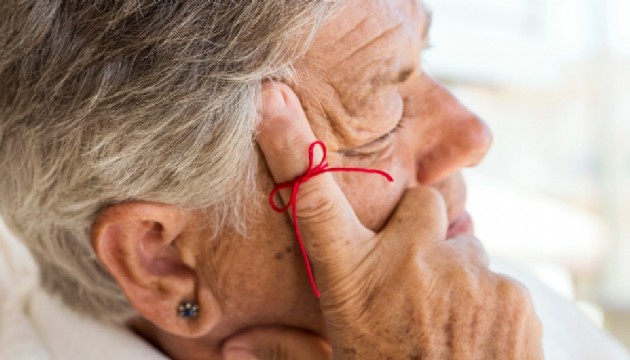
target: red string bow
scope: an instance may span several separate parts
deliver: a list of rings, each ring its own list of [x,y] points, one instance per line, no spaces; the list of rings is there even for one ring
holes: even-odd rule
[[[276,212],[281,213],[286,211],[291,207],[291,214],[296,235],[305,264],[311,286],[316,297],[320,298],[320,293],[316,285],[311,265],[297,223],[297,209],[296,211],[297,196],[300,186],[312,178],[327,172],[357,172],[377,174],[384,176],[390,182],[394,181],[393,177],[387,173],[383,171],[375,169],[359,168],[329,168],[326,161],[327,153],[326,147],[322,141],[315,141],[309,147],[308,153],[309,155],[309,163],[306,172],[302,175],[297,177],[293,180],[276,185],[270,194],[269,201],[270,205]],[[281,189],[292,188],[292,193],[289,201],[285,207],[278,207],[275,202],[275,196]],[[313,167],[314,157],[314,150],[316,146],[320,146],[323,152],[323,156],[319,164]]]

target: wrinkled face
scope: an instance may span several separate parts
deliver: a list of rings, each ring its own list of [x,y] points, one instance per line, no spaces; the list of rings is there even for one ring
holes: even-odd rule
[[[396,179],[393,184],[383,181],[381,177],[354,173],[337,173],[336,179],[361,220],[368,227],[377,231],[383,227],[406,189],[422,183],[433,186],[442,193],[447,206],[451,233],[471,231],[465,209],[465,188],[459,171],[462,167],[473,166],[483,158],[491,142],[491,135],[483,122],[467,110],[449,93],[426,74],[422,67],[420,54],[427,45],[430,15],[421,2],[413,0],[351,0],[320,29],[311,48],[296,65],[297,82],[291,85],[300,98],[316,136],[327,144],[329,151],[328,160],[331,166],[362,167],[377,168],[388,172]],[[324,329],[317,302],[311,291],[287,214],[276,214],[265,203],[267,194],[262,194],[260,200],[265,211],[262,219],[251,220],[247,238],[227,234],[218,241],[211,243],[200,254],[200,262],[206,263],[205,274],[209,285],[220,295],[224,318],[215,333],[218,337],[254,324],[283,324],[300,327],[323,333]],[[266,191],[273,187],[268,172],[262,170],[260,175]]]

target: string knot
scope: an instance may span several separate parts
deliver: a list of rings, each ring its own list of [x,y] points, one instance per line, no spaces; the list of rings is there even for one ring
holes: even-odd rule
[[[320,298],[320,293],[315,282],[311,264],[302,239],[297,222],[297,196],[301,185],[312,178],[327,172],[358,172],[376,174],[383,176],[390,182],[394,181],[393,177],[387,173],[383,171],[375,169],[359,168],[330,168],[326,160],[327,154],[327,150],[325,144],[320,141],[315,141],[310,145],[308,150],[309,160],[308,167],[304,174],[298,176],[292,180],[277,185],[271,192],[269,198],[269,204],[276,212],[281,213],[291,209],[292,222],[304,261],[311,286],[316,297]],[[292,188],[291,198],[284,207],[277,206],[275,201],[276,195],[280,190]],[[320,146],[323,153],[322,158],[318,164],[313,167],[314,159],[314,151],[316,146]]]

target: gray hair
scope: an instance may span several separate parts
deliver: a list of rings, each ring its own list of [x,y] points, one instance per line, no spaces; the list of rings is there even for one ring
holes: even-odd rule
[[[70,307],[104,321],[121,322],[134,312],[115,282],[97,260],[90,245],[90,230],[95,216],[104,206],[131,200],[161,202],[192,209],[211,209],[224,226],[240,226],[233,220],[245,193],[234,194],[233,188],[252,188],[257,156],[253,139],[262,80],[289,78],[292,63],[301,55],[330,9],[330,2],[289,0],[251,1],[17,1],[3,0],[0,4],[0,211],[10,228],[27,244],[40,266],[42,284],[48,291],[59,294]]]

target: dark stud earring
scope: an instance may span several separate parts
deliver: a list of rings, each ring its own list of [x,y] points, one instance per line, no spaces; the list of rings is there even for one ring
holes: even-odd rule
[[[183,302],[179,305],[178,310],[178,316],[187,319],[189,319],[197,317],[199,313],[199,306],[196,304],[192,302]]]

